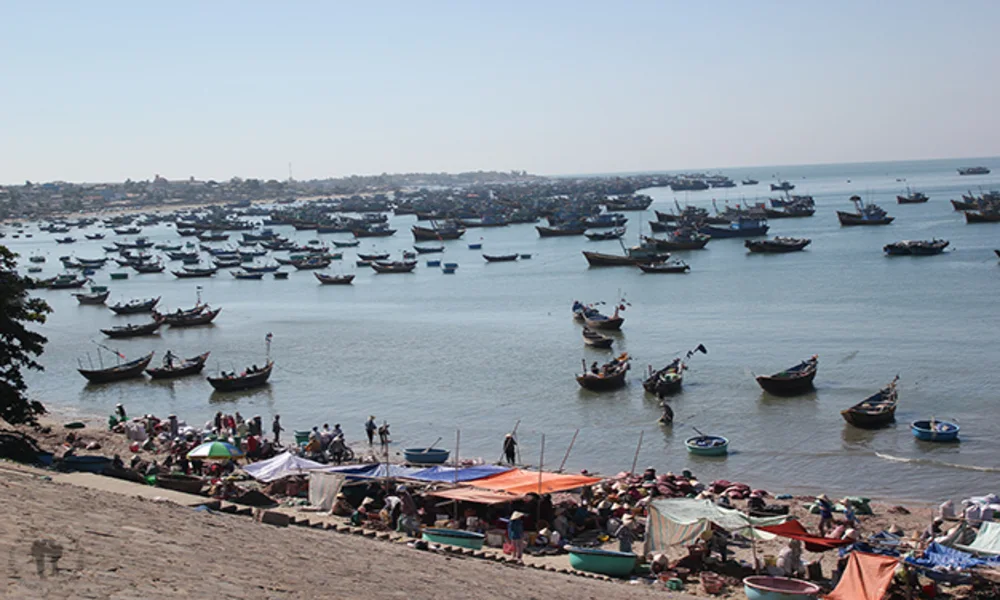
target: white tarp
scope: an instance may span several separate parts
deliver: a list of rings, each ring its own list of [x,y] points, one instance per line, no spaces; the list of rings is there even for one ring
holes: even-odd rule
[[[341,473],[330,473],[315,471],[309,474],[309,503],[311,506],[318,507],[323,511],[327,511],[331,510],[335,502],[336,496],[340,491],[345,479],[345,475]]]
[[[303,475],[315,469],[325,468],[327,465],[299,457],[287,451],[272,458],[247,465],[242,469],[255,479],[266,483],[294,475]]]
[[[757,530],[752,527],[780,524],[788,520],[789,516],[781,516],[764,518],[750,517],[737,510],[719,507],[709,500],[702,500],[681,498],[656,500],[650,503],[646,537],[647,551],[663,551],[672,546],[692,544],[712,523],[732,533],[737,533],[746,537],[754,536],[758,539],[775,539],[773,534]]]

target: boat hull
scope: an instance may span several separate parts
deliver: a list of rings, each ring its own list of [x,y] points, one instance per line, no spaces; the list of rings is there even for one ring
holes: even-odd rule
[[[242,377],[226,378],[221,377],[215,378],[211,377],[207,378],[209,382],[216,391],[228,392],[229,391],[239,391],[259,387],[266,384],[273,369],[273,362],[269,362],[260,372]]]
[[[702,456],[722,456],[728,454],[729,439],[719,436],[696,436],[685,441],[685,446],[690,454]]]
[[[842,415],[846,422],[856,427],[864,429],[880,429],[891,425],[895,420],[895,408],[883,413],[874,415],[852,409],[847,409],[841,412]]]
[[[588,390],[597,392],[617,390],[625,386],[626,382],[627,370],[624,369],[619,372],[607,377],[602,377],[589,373],[576,376],[576,380],[581,387]]]
[[[624,322],[624,317],[610,317],[606,319],[584,319],[586,326],[592,329],[603,330],[620,330]]]
[[[409,448],[404,450],[404,457],[407,463],[414,464],[444,464],[448,460],[450,453],[448,450],[435,448]]]
[[[617,577],[625,577],[632,573],[636,565],[637,557],[634,553],[624,553],[588,548],[583,548],[571,546],[567,548],[571,567],[577,570]]]
[[[745,596],[750,600],[811,600],[817,598],[821,590],[818,586],[809,582],[782,577],[760,576],[754,576],[743,579]]]
[[[460,530],[453,530],[438,528],[425,528],[422,532],[422,539],[429,542],[454,546],[478,550],[482,549],[485,539],[485,535],[473,532],[469,532]]]
[[[891,224],[895,218],[887,216],[882,218],[875,218],[867,219],[857,214],[837,211],[838,220],[842,226],[874,226]]]
[[[207,352],[199,356],[186,360],[182,366],[174,368],[150,368],[146,369],[146,373],[153,379],[170,379],[198,374],[202,372],[210,352]]]
[[[916,438],[923,441],[936,442],[957,442],[960,429],[958,425],[945,421],[936,421],[932,424],[929,420],[911,422],[911,431]]]
[[[147,355],[139,359],[113,367],[106,369],[91,370],[83,369],[77,369],[90,383],[108,383],[140,377],[142,377],[143,372],[150,362],[153,356],[153,351]]]

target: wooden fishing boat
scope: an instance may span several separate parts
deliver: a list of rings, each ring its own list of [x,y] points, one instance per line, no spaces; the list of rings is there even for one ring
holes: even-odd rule
[[[84,293],[76,293],[72,295],[78,300],[79,305],[97,305],[104,304],[110,293],[109,289],[102,292]]]
[[[371,263],[370,267],[380,274],[397,273],[411,273],[417,265],[417,261],[398,261],[388,262],[376,261]]]
[[[643,387],[645,391],[660,396],[672,395],[680,392],[683,384],[683,371],[687,368],[680,358],[676,358],[669,364],[663,368],[655,371],[649,365],[647,378],[643,382]]]
[[[214,310],[204,310],[197,314],[189,315],[185,315],[178,318],[174,314],[168,323],[171,327],[182,328],[203,325],[211,323],[218,315],[222,311],[222,306]]]
[[[974,201],[964,200],[961,201],[952,199],[950,201],[955,211],[959,211],[974,210],[978,208],[978,204]]]
[[[516,254],[500,255],[491,255],[483,254],[483,258],[488,262],[512,262],[518,260],[519,255],[515,253]]]
[[[101,240],[105,238],[105,234],[101,233],[95,233],[91,234],[85,234],[84,237],[89,240]]]
[[[631,574],[637,563],[637,555],[633,553],[625,553],[595,548],[588,548],[572,546],[565,548],[569,554],[569,559],[571,567],[577,570],[615,577],[625,577]]]
[[[125,303],[118,303],[107,307],[117,314],[121,315],[134,314],[153,311],[160,300],[160,296],[154,298],[143,300],[135,299]]]
[[[162,319],[154,318],[153,322],[139,325],[128,324],[123,326],[115,326],[108,329],[101,329],[100,331],[110,338],[129,338],[147,335],[151,335],[157,331],[162,324]]]
[[[765,236],[770,228],[765,219],[760,218],[740,217],[735,220],[730,222],[727,226],[702,225],[696,230],[703,235],[708,235],[713,239]]]
[[[666,239],[649,236],[643,236],[641,241],[654,247],[658,250],[663,251],[692,250],[703,249],[711,239],[710,235],[703,234],[688,228],[679,228],[669,232]]]
[[[644,273],[661,274],[671,274],[684,273],[690,271],[690,266],[682,261],[676,260],[674,261],[659,263],[650,263],[646,264],[640,263],[637,265]]]
[[[886,212],[876,205],[871,203],[865,204],[860,196],[854,195],[849,199],[856,205],[856,213],[850,213],[842,211],[837,211],[838,220],[842,226],[860,226],[889,225],[895,218],[888,216]]]
[[[178,278],[203,278],[212,277],[217,272],[217,268],[213,267],[207,268],[197,268],[185,267],[179,271],[172,271],[173,275]]]
[[[844,419],[850,424],[863,429],[876,429],[884,427],[894,422],[898,399],[897,386],[898,374],[888,386],[857,404],[840,412]]]
[[[595,348],[603,348],[601,349],[611,348],[611,347],[615,339],[604,335],[585,327],[582,331],[585,345]]]
[[[81,278],[77,278],[74,276],[61,275],[49,280],[49,284],[45,287],[49,289],[78,289],[83,287],[90,279],[87,277]]]
[[[584,312],[583,319],[588,328],[596,330],[620,330],[624,322],[624,318],[620,316],[619,308],[616,305],[616,309],[612,316],[608,317],[593,309]]]
[[[150,362],[154,353],[150,353],[140,358],[111,367],[98,369],[86,369],[78,368],[79,372],[92,383],[105,383],[118,381],[142,376],[144,370]]]
[[[626,352],[596,369],[592,366],[588,371],[584,360],[584,372],[576,376],[577,383],[585,389],[592,391],[609,391],[619,389],[626,385],[626,376],[630,368],[630,357]]]
[[[635,258],[625,255],[616,255],[587,251],[581,251],[590,266],[634,266],[639,264],[640,259]]]
[[[226,241],[229,239],[229,235],[222,232],[206,232],[197,234],[197,238],[201,241],[205,242]]]
[[[390,253],[378,253],[368,254],[359,252],[357,255],[359,259],[370,261],[376,261],[385,260],[390,257]]]
[[[346,241],[335,240],[331,240],[334,246],[339,248],[350,247],[356,247],[360,245],[360,240],[356,239],[352,240]]]
[[[814,355],[808,359],[788,369],[769,376],[757,376],[755,381],[766,391],[777,396],[791,396],[801,394],[813,389],[813,381],[817,372],[818,356]]]
[[[461,238],[467,230],[457,225],[436,227],[430,228],[413,225],[411,231],[415,241],[453,240]]]
[[[71,244],[76,242],[76,239],[72,237],[68,236],[67,237],[61,238],[56,238],[55,241],[60,244]]]
[[[967,223],[985,223],[1000,222],[1000,210],[969,210],[964,213],[965,217]]]
[[[413,247],[416,252],[420,254],[439,253],[444,252],[445,248],[444,246],[422,246],[414,245]]]
[[[231,275],[238,280],[260,280],[263,278],[264,272],[231,271]]]
[[[163,319],[164,323],[168,325],[172,324],[174,322],[182,321],[189,317],[200,314],[208,308],[208,304],[203,304],[199,301],[192,309],[178,309],[172,312],[162,313],[154,311],[154,315]]]
[[[358,238],[381,237],[388,237],[394,235],[398,231],[383,224],[379,224],[377,225],[371,225],[364,227],[356,228],[352,228],[351,231],[354,236]]]
[[[586,226],[580,223],[569,224],[552,227],[535,226],[540,237],[576,236],[584,234],[586,230]]]
[[[239,375],[212,377],[206,378],[216,391],[238,391],[263,386],[267,381],[272,371],[274,363],[270,359],[264,367],[255,371],[247,371]]]
[[[131,264],[132,268],[141,274],[146,273],[160,273],[165,270],[165,266],[159,262],[153,263],[135,263]]]
[[[154,379],[168,379],[197,374],[201,372],[211,352],[206,352],[201,355],[185,359],[171,366],[166,366],[151,368],[144,370]]]
[[[243,270],[249,273],[271,273],[275,272],[279,269],[281,265],[275,264],[273,265],[247,265],[243,267]]]
[[[720,456],[728,454],[729,439],[721,436],[703,435],[699,435],[686,440],[685,444],[687,451],[691,454],[703,456]]]
[[[298,270],[313,270],[327,268],[331,264],[332,260],[328,258],[322,258],[314,256],[306,259],[293,262],[292,265]]]
[[[904,196],[902,195],[897,195],[897,200],[898,204],[909,204],[924,203],[928,202],[929,198],[927,195],[921,192],[912,192]]]
[[[585,232],[583,235],[592,241],[602,241],[622,238],[626,232],[625,227],[618,227],[608,231],[590,232]]]
[[[958,441],[958,436],[960,429],[959,425],[946,421],[932,419],[928,420],[919,420],[911,423],[911,431],[916,438],[923,441],[942,442],[953,442]]]
[[[321,284],[328,285],[347,285],[351,284],[355,277],[355,274],[334,275],[329,275],[321,273],[314,273],[314,275]]]
[[[810,244],[812,240],[805,238],[792,238],[779,236],[768,240],[745,240],[745,246],[751,253],[788,253],[802,250]]]
[[[422,531],[422,539],[429,542],[468,548],[475,550],[481,550],[485,540],[485,534],[470,531],[440,528],[424,528]]]
[[[890,256],[910,255],[923,256],[941,254],[949,245],[948,240],[936,240],[912,241],[906,240],[889,244],[883,247],[883,251]]]

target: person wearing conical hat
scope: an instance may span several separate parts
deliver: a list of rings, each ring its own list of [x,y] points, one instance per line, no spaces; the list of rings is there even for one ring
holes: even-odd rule
[[[513,547],[512,557],[520,562],[522,560],[524,545],[524,525],[523,521],[524,513],[518,511],[514,511],[509,518],[507,530],[507,536]]]
[[[370,446],[373,445],[374,435],[378,428],[375,422],[375,416],[371,415],[365,423],[364,425],[369,444]]]
[[[822,494],[816,497],[816,505],[819,507],[820,521],[818,528],[821,537],[825,537],[828,530],[833,528],[833,505],[829,498],[826,494]]]
[[[503,451],[506,461],[510,465],[514,465],[516,457],[516,449],[517,443],[512,433],[507,433],[503,443]]]

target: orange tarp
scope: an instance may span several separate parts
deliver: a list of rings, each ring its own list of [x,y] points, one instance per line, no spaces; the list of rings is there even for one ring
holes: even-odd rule
[[[504,492],[478,489],[470,487],[459,487],[457,488],[428,491],[428,495],[453,500],[488,505],[512,502],[521,498],[521,496]]]
[[[550,493],[574,489],[598,483],[601,479],[577,475],[571,475],[548,472],[542,472],[541,485],[539,485],[539,472],[517,469],[480,479],[467,482],[465,483],[470,486],[484,489],[505,491],[522,495],[530,493]]]
[[[850,556],[843,575],[835,589],[829,595],[825,596],[825,600],[882,600],[893,578],[898,562],[898,558],[853,551]]]

